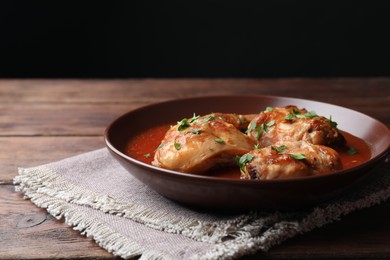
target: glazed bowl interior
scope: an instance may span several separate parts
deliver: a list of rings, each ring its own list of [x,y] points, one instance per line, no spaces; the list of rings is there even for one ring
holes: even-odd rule
[[[390,146],[390,131],[384,124],[364,114],[342,107],[320,102],[293,98],[266,96],[211,96],[173,100],[143,107],[129,112],[116,119],[108,126],[105,132],[105,140],[107,147],[114,157],[135,177],[164,196],[179,203],[194,207],[200,207],[208,209],[234,210],[239,209],[267,209],[288,210],[311,206],[333,198],[346,191],[364,177],[369,175],[371,169],[386,157]],[[244,180],[223,178],[184,173],[163,169],[141,162],[127,155],[126,150],[129,140],[144,131],[153,127],[169,123],[175,123],[184,118],[190,118],[195,113],[199,115],[215,112],[245,114],[257,113],[264,110],[268,106],[274,107],[292,105],[309,110],[314,110],[317,114],[330,117],[338,123],[338,128],[364,140],[369,146],[371,150],[371,158],[366,162],[352,168],[320,176],[314,176],[283,180]]]

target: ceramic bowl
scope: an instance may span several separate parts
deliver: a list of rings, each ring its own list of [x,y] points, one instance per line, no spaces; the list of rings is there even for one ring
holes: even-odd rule
[[[293,210],[311,206],[333,198],[350,189],[364,177],[370,176],[370,170],[385,159],[390,149],[390,131],[385,125],[373,118],[359,112],[346,108],[326,103],[294,98],[270,96],[217,96],[199,97],[175,100],[149,105],[129,112],[114,120],[107,128],[105,132],[105,140],[107,147],[114,157],[136,178],[165,197],[191,207],[200,207],[205,209],[232,210],[254,209],[273,210]],[[198,175],[178,172],[160,168],[141,162],[126,155],[126,146],[129,140],[140,132],[155,126],[178,121],[183,118],[191,117],[193,113],[200,114],[207,114],[213,112],[246,114],[259,112],[268,106],[274,107],[292,105],[315,111],[322,116],[332,115],[332,119],[338,123],[338,128],[364,140],[370,145],[372,155],[369,160],[355,167],[328,174],[322,175],[283,180],[242,180]]]

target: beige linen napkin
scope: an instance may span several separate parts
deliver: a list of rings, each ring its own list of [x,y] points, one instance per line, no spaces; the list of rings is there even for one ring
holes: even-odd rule
[[[110,155],[107,149],[104,148],[56,162],[32,168],[20,168],[18,176],[14,179],[16,190],[21,192],[34,203],[59,219],[63,217],[67,223],[85,235],[90,236],[102,247],[116,255],[125,258],[139,256],[143,259],[230,259],[260,251],[266,251],[271,247],[295,235],[306,232],[338,219],[349,212],[377,204],[390,198],[390,170],[386,168],[376,168],[362,186],[334,201],[302,211],[294,212],[247,212],[243,214],[220,215],[193,210],[179,205],[161,196],[134,178]]]

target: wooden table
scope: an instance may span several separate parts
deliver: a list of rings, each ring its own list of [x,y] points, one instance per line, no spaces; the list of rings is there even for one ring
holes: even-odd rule
[[[70,227],[48,215],[45,210],[37,208],[28,200],[24,200],[21,194],[15,193],[12,182],[18,166],[25,167],[34,166],[104,147],[102,134],[108,123],[121,114],[140,106],[160,101],[184,97],[220,94],[252,94],[289,96],[327,102],[350,108],[367,114],[378,119],[390,127],[390,78],[352,79],[229,79],[125,80],[0,80],[0,259],[51,259],[58,258],[109,259],[114,258],[111,254],[102,249],[90,238],[84,237]],[[339,221],[291,239],[265,253],[256,255],[267,259],[292,258],[362,258],[390,258],[390,201],[380,205],[352,213],[344,217]]]

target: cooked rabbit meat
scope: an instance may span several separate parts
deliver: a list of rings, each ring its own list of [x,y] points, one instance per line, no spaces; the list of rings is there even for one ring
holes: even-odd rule
[[[283,141],[273,145],[252,151],[242,156],[239,161],[241,173],[241,179],[268,179],[283,179],[313,175],[321,173],[326,173],[341,169],[342,165],[339,155],[336,151],[329,147],[321,145],[314,145],[305,141]]]
[[[322,116],[318,116],[315,112],[304,109],[300,109],[295,106],[282,107],[268,108],[252,120],[248,129],[248,135],[257,140],[262,147],[268,146],[280,141],[296,141],[301,140],[316,144],[331,146],[345,143],[345,140],[343,136],[337,128],[337,124],[330,119],[328,119]]]
[[[255,115],[241,115],[231,114],[214,113],[204,116],[195,116],[191,119],[184,119],[179,122],[168,130],[160,146],[156,151],[152,164],[159,167],[183,172],[196,173],[203,173],[210,168],[227,165],[234,165],[236,156],[242,155],[254,149],[256,142],[245,134],[241,130],[246,128]]]

